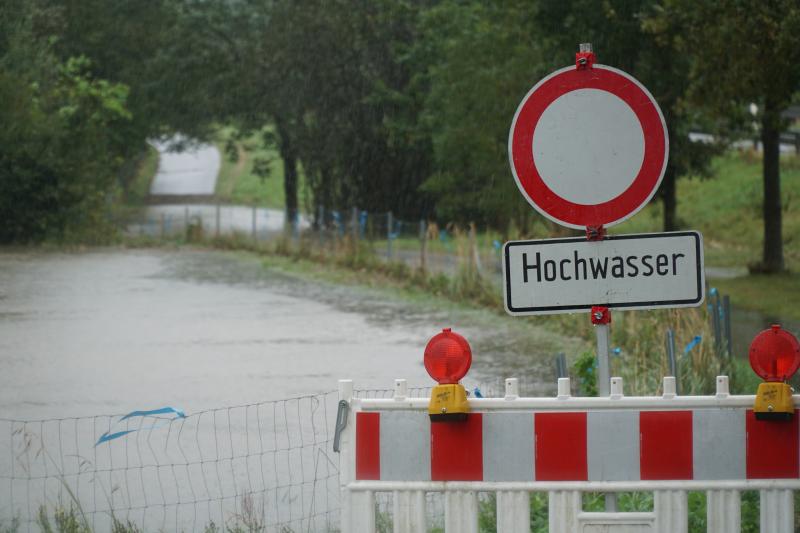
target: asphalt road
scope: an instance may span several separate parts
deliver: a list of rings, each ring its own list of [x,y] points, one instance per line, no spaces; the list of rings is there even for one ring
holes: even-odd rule
[[[152,144],[159,152],[159,161],[157,173],[151,185],[150,194],[158,196],[210,196],[214,194],[221,163],[221,155],[215,146],[207,144],[199,144],[181,152],[175,152],[169,151],[170,141],[164,142],[153,142]]]

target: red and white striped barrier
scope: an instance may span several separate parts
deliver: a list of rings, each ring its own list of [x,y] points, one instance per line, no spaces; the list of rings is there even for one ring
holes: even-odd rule
[[[674,378],[665,378],[663,397],[623,397],[621,378],[612,378],[610,398],[579,398],[569,396],[569,380],[561,379],[557,398],[519,398],[516,392],[516,380],[507,380],[505,398],[471,398],[467,421],[431,423],[427,414],[428,398],[406,398],[404,380],[397,381],[394,399],[353,399],[351,382],[343,382],[341,393],[355,413],[342,436],[341,475],[344,500],[343,531],[374,531],[374,492],[395,492],[395,531],[424,531],[424,492],[445,492],[445,529],[449,531],[477,531],[477,490],[498,492],[498,531],[529,531],[529,491],[550,492],[550,531],[595,531],[594,526],[637,526],[629,531],[655,531],[674,533],[688,530],[686,490],[707,490],[708,531],[739,532],[739,492],[743,490],[761,490],[761,531],[794,532],[793,490],[800,489],[800,430],[797,417],[788,422],[756,421],[752,411],[754,396],[729,396],[727,377],[719,377],[716,396],[681,397],[674,394]],[[581,491],[654,491],[654,513],[584,513],[580,501]]]
[[[755,420],[752,410],[743,408],[712,408],[708,409],[651,411],[620,410],[557,412],[471,412],[464,423],[431,423],[426,412],[412,411],[359,412],[356,416],[356,480],[416,481],[629,481],[652,480],[733,480],[783,478],[800,478],[797,418],[785,423]]]

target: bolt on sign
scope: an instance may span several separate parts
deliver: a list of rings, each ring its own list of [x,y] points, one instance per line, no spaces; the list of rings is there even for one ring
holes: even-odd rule
[[[576,65],[557,70],[537,83],[522,100],[513,119],[508,144],[510,167],[520,191],[533,208],[550,220],[572,229],[586,229],[588,238],[517,241],[504,244],[504,299],[507,312],[513,315],[543,314],[587,310],[594,306],[635,309],[694,306],[703,303],[704,287],[702,236],[696,232],[685,232],[605,237],[605,228],[621,223],[640,211],[654,196],[665,173],[670,143],[663,115],[655,99],[639,81],[623,71],[594,63],[594,54],[583,50],[576,55]]]

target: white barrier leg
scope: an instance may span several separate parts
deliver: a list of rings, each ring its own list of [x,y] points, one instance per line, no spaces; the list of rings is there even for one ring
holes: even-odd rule
[[[395,491],[393,494],[394,533],[426,533],[427,529],[426,525],[425,506],[425,493],[422,491]]]
[[[375,500],[373,491],[358,491],[344,490],[345,497],[342,520],[342,531],[346,531],[354,533],[375,533]]]
[[[582,497],[580,491],[553,491],[548,493],[548,511],[549,533],[573,533],[578,531],[578,516],[582,509]]]
[[[656,531],[659,533],[688,533],[688,508],[687,493],[683,491],[669,490],[654,491],[654,510],[656,517]]]
[[[741,529],[740,492],[736,490],[713,490],[707,492],[707,531],[710,533],[739,533]]]
[[[792,533],[794,530],[794,506],[793,491],[789,490],[775,489],[760,490],[760,531],[774,533]]]
[[[530,497],[528,492],[520,491],[498,491],[496,500],[497,508],[496,512],[497,520],[497,533],[530,533]]]
[[[478,510],[477,493],[474,491],[446,491],[445,496],[445,532],[449,533],[453,532],[462,533],[478,533]]]

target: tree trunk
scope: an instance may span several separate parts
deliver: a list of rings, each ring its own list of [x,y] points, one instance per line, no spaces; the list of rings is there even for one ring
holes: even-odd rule
[[[292,225],[296,219],[298,212],[298,185],[297,154],[295,149],[293,140],[287,129],[282,121],[278,119],[276,122],[276,127],[279,139],[279,150],[284,168],[284,180],[285,208],[287,220]]]
[[[668,164],[666,170],[661,186],[661,195],[663,206],[663,231],[674,231],[677,229],[676,218],[676,207],[677,203],[676,196],[676,180],[675,169],[672,164]]]
[[[762,270],[767,273],[783,272],[784,266],[782,243],[782,217],[780,183],[779,152],[780,118],[779,111],[767,103],[765,107],[762,129],[763,161],[763,194],[764,245],[763,249]]]

